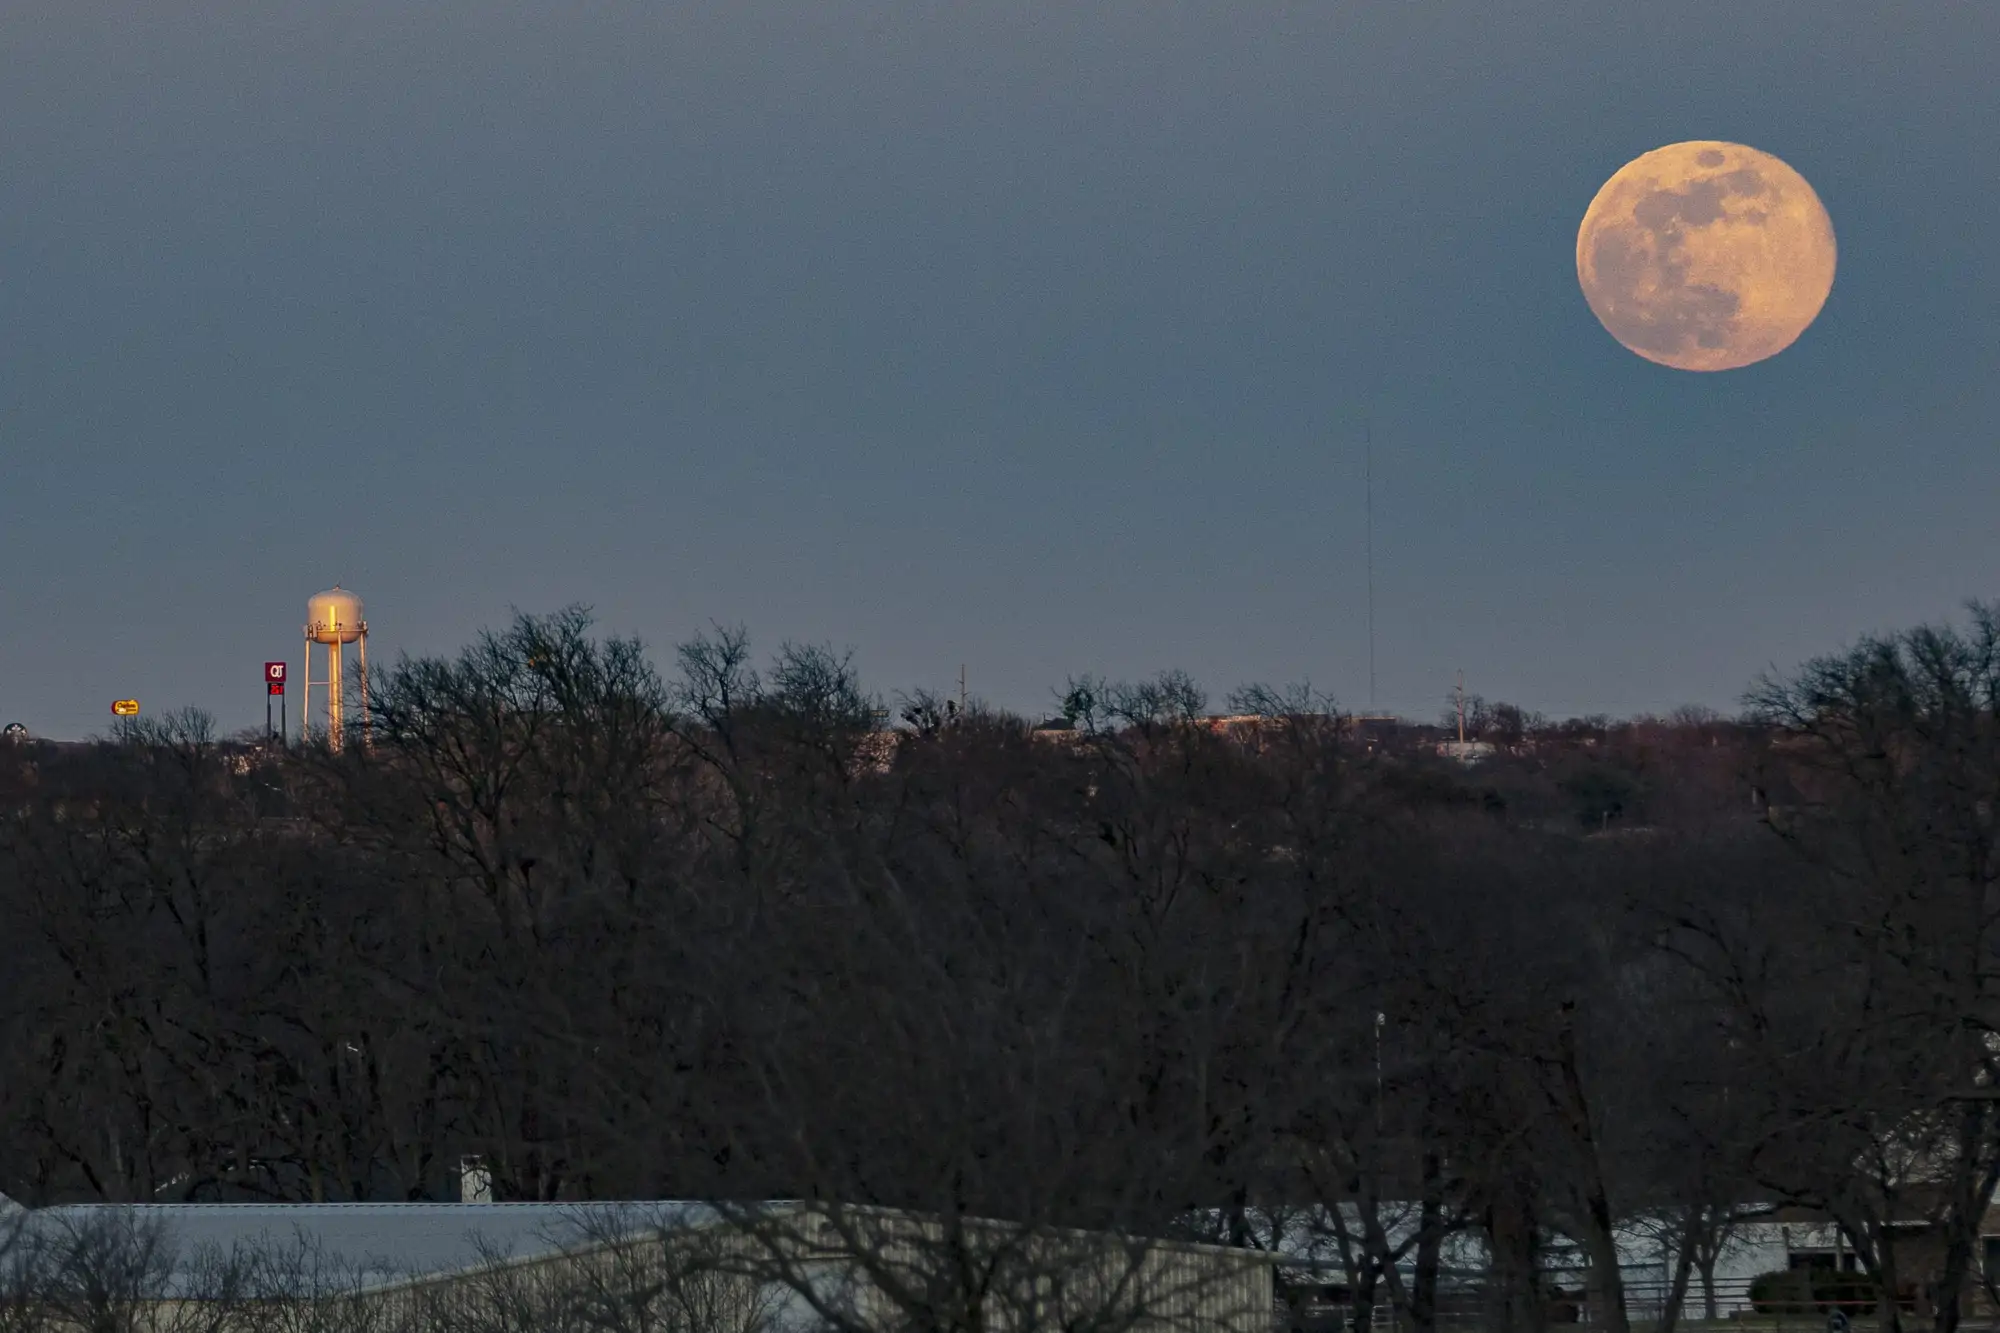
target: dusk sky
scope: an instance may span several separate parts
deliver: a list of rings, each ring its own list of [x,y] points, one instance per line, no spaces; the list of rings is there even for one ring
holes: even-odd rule
[[[211,708],[227,728],[262,722],[261,662],[299,659],[305,597],[338,580],[367,599],[374,661],[452,649],[511,613],[583,602],[659,656],[712,621],[743,622],[765,649],[787,638],[849,646],[873,688],[956,687],[1038,714],[1067,675],[1185,669],[1212,688],[1304,679],[1366,708],[1363,422],[1375,437],[1378,707],[1432,717],[1461,667],[1469,689],[1558,715],[1734,705],[1756,672],[2000,593],[2000,172],[2000,7],[1989,3],[1276,3],[460,2],[109,5],[0,1],[0,718],[58,738],[107,730],[112,698]],[[1573,266],[1578,221],[1601,183],[1639,153],[1684,139],[1738,140],[1782,157],[1819,192],[1840,243],[1832,298],[1798,343],[1766,363],[1717,375],[1671,371],[1622,349],[1590,314]]]

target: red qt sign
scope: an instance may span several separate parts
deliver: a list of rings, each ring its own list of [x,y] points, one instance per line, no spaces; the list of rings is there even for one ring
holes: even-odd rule
[[[267,683],[267,688],[270,695],[283,695],[285,691],[286,663],[278,661],[264,663],[264,677]]]

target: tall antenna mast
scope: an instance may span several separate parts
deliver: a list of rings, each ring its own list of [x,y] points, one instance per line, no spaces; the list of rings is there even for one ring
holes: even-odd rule
[[[1372,456],[1372,420],[1364,416],[1364,506],[1365,510],[1369,710],[1372,715],[1377,711],[1376,694],[1375,589],[1373,565]]]

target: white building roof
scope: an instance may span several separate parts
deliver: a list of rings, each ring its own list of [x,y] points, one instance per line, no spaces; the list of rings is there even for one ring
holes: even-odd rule
[[[24,1225],[30,1235],[54,1243],[128,1228],[133,1236],[158,1234],[169,1260],[161,1266],[165,1294],[185,1289],[191,1267],[202,1254],[224,1256],[254,1252],[304,1255],[325,1276],[342,1274],[370,1285],[463,1272],[497,1258],[526,1259],[613,1236],[702,1227],[719,1218],[709,1205],[683,1202],[621,1203],[360,1203],[96,1204],[55,1206],[15,1214],[9,1222]]]

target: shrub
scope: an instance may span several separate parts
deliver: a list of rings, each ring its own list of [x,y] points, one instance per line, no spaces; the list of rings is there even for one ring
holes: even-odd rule
[[[1803,1268],[1772,1271],[1757,1275],[1751,1282],[1749,1296],[1752,1307],[1758,1314],[1803,1314],[1815,1309],[1812,1272]]]
[[[1878,1302],[1873,1282],[1866,1274],[1836,1271],[1830,1268],[1802,1268],[1767,1272],[1752,1279],[1749,1295],[1753,1309],[1760,1314],[1791,1314],[1826,1313],[1838,1307],[1851,1315],[1873,1310]]]

